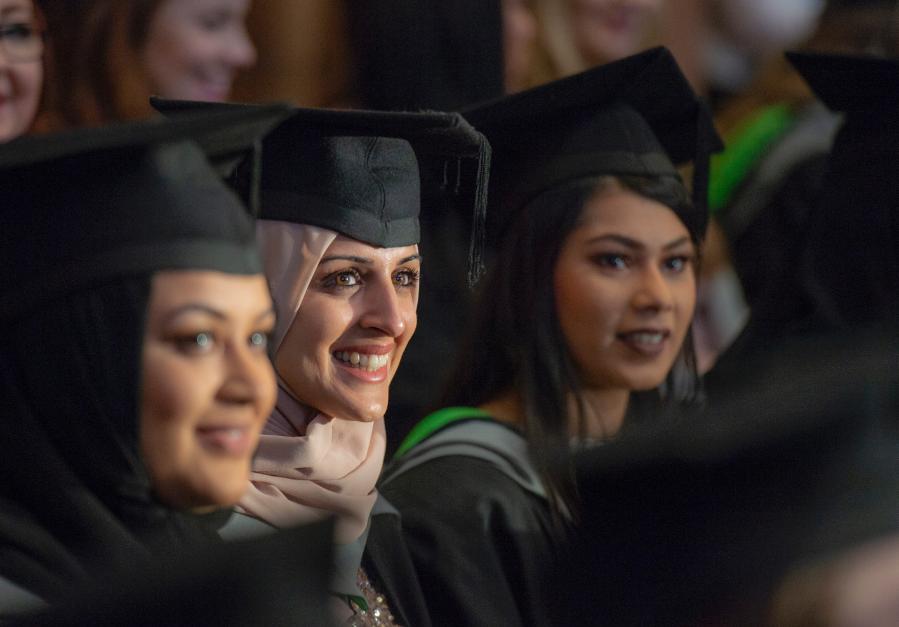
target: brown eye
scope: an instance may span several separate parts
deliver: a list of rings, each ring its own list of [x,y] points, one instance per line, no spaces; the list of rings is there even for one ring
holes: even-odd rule
[[[322,286],[342,289],[355,287],[361,284],[361,276],[357,270],[352,269],[335,272],[327,276],[322,282]]]
[[[394,274],[394,284],[400,287],[410,287],[416,285],[420,278],[420,273],[410,269],[405,269]]]

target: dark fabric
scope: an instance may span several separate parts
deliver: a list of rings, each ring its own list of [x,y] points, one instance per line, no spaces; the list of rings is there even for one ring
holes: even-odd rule
[[[86,292],[69,295],[2,329],[0,358],[2,409],[0,413],[0,472],[4,477],[0,491],[4,506],[0,515],[0,574],[51,602],[61,601],[72,586],[84,585],[104,571],[124,571],[145,564],[151,554],[173,550],[181,544],[196,544],[215,537],[197,518],[169,510],[156,501],[138,452],[138,421],[140,364],[145,312],[149,296],[149,278],[118,281]]]
[[[233,543],[208,551],[193,549],[162,556],[151,569],[136,569],[86,591],[76,600],[64,606],[10,622],[15,626],[55,627],[93,625],[156,627],[160,625],[220,626],[227,625],[270,627],[321,627],[332,624],[326,586],[333,528],[331,521],[325,521],[250,541]]]
[[[845,121],[836,135],[822,186],[820,202],[812,216],[807,257],[811,292],[819,319],[831,327],[857,328],[879,323],[891,328],[899,317],[899,187],[893,184],[899,159],[899,63],[894,59],[844,55],[790,54],[789,58],[822,101],[835,111],[845,112]]]
[[[422,588],[411,556],[402,533],[400,517],[392,512],[372,515],[368,537],[363,555],[362,566],[376,590],[384,594],[390,608],[396,619],[397,624],[406,626],[427,627],[431,624],[427,601],[428,597]]]
[[[504,90],[504,66],[501,0],[355,0],[347,4],[350,43],[356,71],[353,81],[361,106],[374,109],[397,110],[456,110],[469,104],[500,96]]]
[[[562,608],[555,624],[566,625],[576,618],[591,617],[590,624],[643,625],[698,624],[758,625],[763,623],[771,594],[790,569],[879,537],[899,533],[899,396],[897,335],[813,335],[743,362],[743,373],[709,412],[629,434],[583,455],[577,462],[582,511],[581,537],[550,574]]]
[[[561,539],[552,519],[548,503],[525,489],[488,461],[460,456],[448,456],[432,460],[392,479],[379,489],[401,513],[403,533],[424,590],[433,625],[451,626],[545,625],[544,571]]]

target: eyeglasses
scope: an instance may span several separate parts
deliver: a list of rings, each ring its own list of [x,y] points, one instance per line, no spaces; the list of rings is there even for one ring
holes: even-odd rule
[[[44,32],[35,22],[17,22],[9,24],[0,24],[0,49],[9,61],[16,62],[28,62],[40,59],[44,50]]]

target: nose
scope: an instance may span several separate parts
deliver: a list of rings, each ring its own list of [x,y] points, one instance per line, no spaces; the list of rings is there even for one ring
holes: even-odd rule
[[[255,64],[257,56],[256,50],[245,28],[242,24],[236,30],[228,45],[226,58],[229,64],[234,67],[239,69],[248,68]]]
[[[275,388],[275,376],[270,360],[257,354],[247,345],[241,346],[233,344],[228,344],[225,349],[223,357],[224,381],[218,392],[217,397],[221,402],[236,405],[246,405],[253,404],[262,398],[273,395],[268,388]]]
[[[364,328],[377,330],[391,337],[399,337],[406,331],[406,319],[404,315],[404,306],[391,279],[384,280],[370,282],[361,296],[364,300],[364,309],[360,319],[360,325]]]
[[[638,282],[633,295],[632,304],[634,308],[640,312],[653,313],[669,310],[673,307],[672,294],[671,288],[660,268],[653,264],[649,264],[639,275]]]

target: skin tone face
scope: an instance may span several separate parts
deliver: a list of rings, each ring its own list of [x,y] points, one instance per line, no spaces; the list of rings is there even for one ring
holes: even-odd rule
[[[143,57],[155,94],[169,98],[209,101],[222,101],[228,99],[236,72],[254,65],[256,53],[245,29],[245,19],[251,0],[164,0],[153,16],[149,26]]]
[[[696,297],[695,259],[697,254],[685,226],[668,207],[614,185],[593,196],[585,206],[578,225],[569,235],[562,247],[554,275],[557,312],[562,333],[586,388],[601,392],[618,391],[626,401],[629,391],[653,389],[663,382],[682,346],[693,315]]]
[[[0,30],[2,38],[0,42],[0,142],[7,141],[24,133],[29,129],[34,119],[40,99],[43,76],[43,65],[40,56],[23,60],[18,55],[9,53],[11,49],[21,50],[32,48],[38,35],[33,6],[31,0],[0,0]]]
[[[527,86],[528,74],[530,66],[533,46],[537,35],[537,24],[535,16],[524,0],[502,0],[503,26],[503,40],[505,67],[505,86],[507,92],[515,92]]]
[[[610,62],[635,53],[642,49],[652,24],[659,14],[664,2],[663,0],[569,0],[571,4],[572,29],[575,42],[581,54],[590,65]]]
[[[209,271],[172,271],[158,273],[153,280],[143,352],[143,391],[141,405],[141,452],[158,498],[169,506],[185,510],[232,506],[242,495],[249,479],[250,463],[262,428],[274,405],[276,390],[274,371],[267,355],[267,340],[276,320],[265,279],[262,275],[241,276]]]
[[[416,246],[378,248],[341,235],[329,247],[315,272],[295,318],[275,356],[275,368],[297,400],[328,415],[359,421],[373,421],[382,418],[387,408],[389,386],[417,323],[416,313],[421,259]]]

